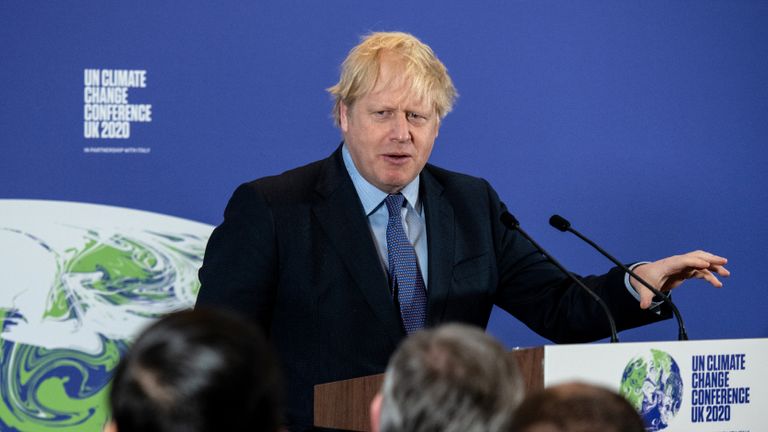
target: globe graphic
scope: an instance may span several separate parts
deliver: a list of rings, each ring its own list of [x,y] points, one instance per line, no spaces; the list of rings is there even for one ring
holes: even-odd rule
[[[197,273],[212,226],[170,216],[130,209],[72,202],[22,200],[0,200],[0,325],[0,431],[100,432],[108,416],[106,397],[114,368],[140,330],[162,315],[193,306],[199,287]]]
[[[632,358],[624,369],[619,392],[631,403],[644,419],[647,431],[658,431],[667,428],[670,422],[678,413],[682,404],[683,384],[678,364],[669,354],[661,350],[651,349],[649,353]]]

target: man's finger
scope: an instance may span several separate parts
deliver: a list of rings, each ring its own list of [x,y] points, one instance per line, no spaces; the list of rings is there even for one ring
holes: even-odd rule
[[[641,309],[647,309],[651,306],[653,297],[654,297],[654,293],[644,286],[641,286],[638,291],[640,298],[640,305]]]
[[[698,257],[706,260],[711,263],[721,265],[727,264],[727,258],[723,257],[701,250],[696,251],[689,253]]]
[[[710,267],[711,262],[701,257],[690,254],[681,255],[670,258],[670,262],[668,262],[668,266],[667,275],[689,267],[696,269],[704,269]]]
[[[730,276],[730,271],[721,265],[713,265],[711,266],[710,266],[709,270],[714,272],[721,276],[726,277]]]
[[[709,270],[699,270],[695,276],[696,277],[701,279],[705,279],[707,281],[712,285],[720,289],[723,285],[721,281]]]

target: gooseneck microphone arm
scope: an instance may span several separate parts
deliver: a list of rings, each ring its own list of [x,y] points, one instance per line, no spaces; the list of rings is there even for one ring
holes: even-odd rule
[[[611,334],[611,342],[618,342],[617,330],[613,316],[608,307],[601,297],[559,263],[555,258],[544,249],[526,232],[521,228],[518,220],[506,210],[500,217],[501,222],[509,229],[520,233],[524,237],[542,254],[562,272],[590,295],[600,306],[603,310],[609,322]]]
[[[572,227],[570,222],[561,216],[557,215],[552,215],[549,221],[550,225],[562,232],[571,232],[582,240],[587,243],[643,285],[669,305],[676,318],[678,325],[678,340],[689,340],[682,317],[678,309],[669,296],[656,288],[640,277],[632,270],[591,240]]]

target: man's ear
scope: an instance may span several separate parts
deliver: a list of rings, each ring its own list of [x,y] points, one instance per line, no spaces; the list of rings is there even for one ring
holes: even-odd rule
[[[349,123],[348,114],[348,106],[343,102],[339,102],[339,125],[342,131],[342,132],[346,133],[348,130],[348,121]]]
[[[371,402],[370,406],[370,410],[371,432],[379,432],[380,428],[381,409],[382,403],[382,396],[381,392],[378,392]]]

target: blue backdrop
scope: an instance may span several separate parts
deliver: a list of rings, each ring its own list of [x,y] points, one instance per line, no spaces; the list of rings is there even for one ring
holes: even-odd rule
[[[576,272],[603,272],[608,266],[602,259],[545,224],[550,213],[560,213],[625,260],[652,259],[701,247],[729,257],[734,275],[720,292],[695,283],[676,294],[694,338],[768,336],[768,322],[762,310],[768,300],[760,269],[767,241],[768,155],[768,4],[762,1],[701,1],[589,2],[527,1],[464,5],[441,2],[369,4],[339,1],[312,6],[301,2],[108,3],[91,1],[65,4],[2,2],[0,12],[2,70],[0,192],[3,197],[93,202],[165,213],[217,225],[233,187],[243,181],[271,174],[329,155],[340,138],[329,117],[331,104],[324,89],[336,82],[339,63],[361,35],[370,30],[406,30],[430,44],[448,67],[461,95],[454,112],[446,118],[432,158],[434,163],[489,179],[524,225]],[[148,88],[135,90],[130,99],[153,105],[152,123],[134,123],[129,140],[86,140],[83,136],[83,70],[89,68],[147,70]],[[535,344],[541,342],[500,319],[494,331],[512,344]],[[150,154],[85,154],[82,148],[93,145],[151,147]],[[661,339],[672,338],[675,332],[662,323],[624,338]]]
[[[322,2],[106,2],[87,0],[78,2],[0,2],[0,145],[0,198],[85,202],[144,210],[217,225],[230,194],[240,182],[282,171],[329,155],[341,139],[330,118],[331,100],[324,90],[337,81],[339,64],[362,34],[374,30],[407,30],[431,45],[448,69],[461,95],[454,110],[444,121],[431,160],[435,164],[488,179],[525,228],[575,272],[604,273],[611,265],[575,239],[549,228],[547,218],[558,212],[625,261],[651,260],[700,248],[726,256],[733,275],[720,292],[697,280],[674,293],[694,339],[768,337],[767,298],[762,265],[768,239],[765,219],[768,208],[768,4],[764,1],[637,1],[375,2],[330,1]],[[151,105],[151,122],[131,122],[129,139],[84,138],[84,70],[145,70],[146,86],[128,89],[128,103]],[[495,311],[489,331],[511,346],[539,345],[546,342],[505,314]],[[677,331],[673,320],[620,334],[623,341],[675,339]]]

